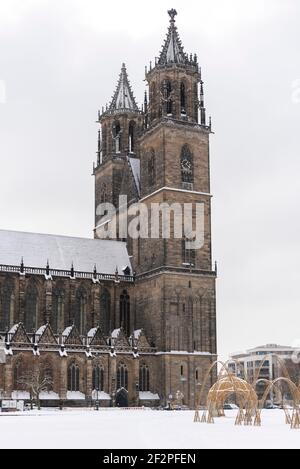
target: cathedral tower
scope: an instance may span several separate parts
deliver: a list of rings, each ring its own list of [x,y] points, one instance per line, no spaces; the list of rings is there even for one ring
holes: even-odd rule
[[[95,181],[95,202],[96,212],[99,204],[108,202],[118,206],[118,200],[121,190],[124,171],[130,158],[131,162],[139,158],[139,152],[138,139],[143,127],[143,115],[136,102],[129,80],[125,64],[123,64],[117,86],[110,105],[99,111],[99,120],[100,128],[98,134],[98,141],[97,164],[94,169]],[[95,226],[99,223],[99,220],[95,212]]]

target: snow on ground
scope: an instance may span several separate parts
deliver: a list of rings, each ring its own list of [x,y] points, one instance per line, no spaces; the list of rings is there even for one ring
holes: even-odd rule
[[[145,410],[116,410],[110,409],[97,412],[93,410],[69,410],[63,411],[53,410],[35,411],[16,415],[0,414],[0,449],[21,449],[25,448],[42,449],[71,449],[75,448],[96,449],[177,449],[247,448],[256,449],[262,448],[279,449],[300,449],[300,430],[292,430],[285,424],[284,413],[278,410],[274,411],[264,411],[262,428],[248,427],[234,427],[236,413],[229,411],[225,419],[216,419],[215,425],[193,423],[194,412],[165,412]]]

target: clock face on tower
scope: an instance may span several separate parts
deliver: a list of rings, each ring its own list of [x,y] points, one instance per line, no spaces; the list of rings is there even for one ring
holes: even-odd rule
[[[187,158],[183,159],[181,163],[181,167],[183,171],[191,172],[192,170],[192,164],[190,160],[186,159]]]

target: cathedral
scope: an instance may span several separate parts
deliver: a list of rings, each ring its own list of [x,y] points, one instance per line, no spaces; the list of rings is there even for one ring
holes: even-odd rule
[[[197,55],[185,53],[176,24],[177,11],[171,10],[167,35],[159,56],[146,69],[147,90],[142,108],[137,105],[124,63],[111,103],[98,112],[99,130],[97,160],[94,165],[95,195],[95,226],[93,238],[88,239],[0,230],[0,399],[30,399],[30,390],[25,378],[30,376],[41,381],[41,401],[44,406],[87,406],[97,399],[103,407],[167,406],[179,393],[183,404],[191,408],[195,407],[204,378],[213,362],[217,359],[216,330],[216,283],[217,273],[212,261],[210,168],[210,146],[211,122],[206,115],[202,74]],[[187,250],[187,239],[133,238],[117,235],[115,239],[100,239],[97,228],[103,221],[97,210],[100,204],[109,203],[117,206],[120,195],[126,196],[129,205],[141,202],[150,208],[152,204],[204,204],[204,242],[201,249]],[[47,389],[42,383],[48,381]]]

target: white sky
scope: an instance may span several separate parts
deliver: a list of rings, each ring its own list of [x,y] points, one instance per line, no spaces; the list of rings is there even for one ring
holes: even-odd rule
[[[230,352],[270,342],[288,345],[300,339],[299,250],[299,160],[300,76],[299,31],[300,5],[297,0],[164,0],[148,2],[139,0],[105,2],[97,0],[0,0],[0,228],[86,236],[92,236],[93,220],[93,194],[92,163],[95,158],[97,135],[96,118],[98,109],[109,100],[114,90],[122,62],[126,62],[137,100],[142,101],[144,88],[144,67],[158,54],[166,34],[168,24],[167,9],[174,7],[179,11],[177,22],[186,51],[197,53],[204,72],[207,107],[213,118],[215,134],[212,139],[212,182],[214,197],[214,254],[219,263],[218,302],[219,349],[222,357]]]

